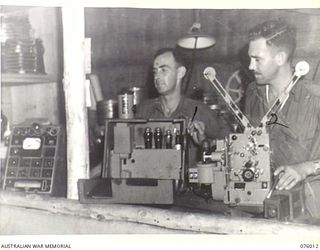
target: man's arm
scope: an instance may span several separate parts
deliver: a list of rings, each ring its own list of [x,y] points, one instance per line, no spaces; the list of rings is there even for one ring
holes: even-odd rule
[[[201,105],[198,110],[198,114],[195,117],[193,122],[189,122],[188,127],[191,135],[193,139],[196,144],[201,145],[204,139],[210,139],[208,140],[217,139],[222,139],[226,136],[231,132],[231,126],[227,122],[224,117],[218,116],[215,111],[211,110],[206,106]]]
[[[320,175],[320,159],[317,160],[305,162],[293,165],[282,166],[276,169],[274,173],[275,176],[278,176],[279,180],[279,181],[276,187],[279,190],[283,190],[283,189],[287,190],[292,188],[299,182],[304,180],[309,176],[316,175]]]
[[[317,127],[314,132],[310,150],[309,160],[298,164],[281,166],[274,171],[274,175],[280,177],[278,184],[276,188],[280,190],[286,189],[286,190],[290,189],[295,186],[299,182],[305,180],[308,176],[320,175],[320,101],[317,97],[316,105],[318,112],[313,113],[316,115],[316,121]]]
[[[196,144],[200,146],[204,139],[206,139],[205,132],[205,125],[203,122],[199,121],[195,120],[197,121],[190,122],[189,127],[188,125],[188,130],[193,140]]]

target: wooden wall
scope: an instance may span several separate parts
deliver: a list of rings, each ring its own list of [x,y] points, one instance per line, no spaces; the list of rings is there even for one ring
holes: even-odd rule
[[[161,47],[173,47],[179,38],[186,34],[195,19],[195,11],[190,9],[144,9],[122,8],[86,8],[85,14],[86,30],[86,36],[92,38],[92,55],[93,71],[98,75],[103,86],[105,98],[115,98],[118,91],[123,87],[152,85],[150,69],[154,52]],[[196,64],[191,80],[191,87],[196,86],[202,88],[207,88],[207,84],[202,77],[202,70],[209,65],[219,66],[218,76],[222,82],[226,82],[228,78],[240,65],[239,53],[246,44],[247,31],[256,24],[272,18],[282,18],[297,26],[297,37],[298,43],[296,60],[303,59],[311,62],[311,70],[308,77],[312,78],[316,65],[320,59],[320,9],[260,10],[244,10],[238,9],[222,10],[207,9],[199,11],[199,20],[202,26],[202,31],[215,37],[217,42],[214,47],[197,52],[195,60]],[[190,57],[190,51],[186,51],[186,55]]]

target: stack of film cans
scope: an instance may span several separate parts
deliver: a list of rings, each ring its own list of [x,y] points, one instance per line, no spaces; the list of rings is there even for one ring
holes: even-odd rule
[[[160,149],[174,149],[172,148],[179,150],[182,148],[183,142],[183,137],[179,130],[174,129],[173,131],[169,130],[171,129],[163,130],[159,127],[157,127],[152,131],[151,127],[146,127],[144,133],[144,138],[145,148],[148,149],[153,149],[151,148]]]
[[[43,58],[44,50],[43,45],[41,39],[33,39],[31,33],[32,29],[27,16],[16,15],[18,16],[1,16],[1,72],[6,73],[17,73],[21,74],[26,73],[34,73],[45,74],[44,63]]]

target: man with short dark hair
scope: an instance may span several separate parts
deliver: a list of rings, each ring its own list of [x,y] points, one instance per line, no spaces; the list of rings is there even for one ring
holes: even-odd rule
[[[155,55],[153,64],[154,84],[159,96],[158,98],[147,100],[138,106],[136,116],[147,119],[154,118],[185,118],[189,124],[190,135],[192,136],[194,145],[191,145],[189,153],[191,164],[195,164],[196,161],[200,161],[200,158],[197,159],[196,153],[196,145],[200,145],[205,138],[223,138],[229,130],[229,128],[222,124],[214,111],[209,109],[206,105],[198,101],[186,97],[182,92],[182,80],[186,73],[186,67],[184,66],[180,56],[175,49],[169,48],[159,49]],[[191,121],[193,116],[195,118]]]
[[[279,181],[277,187],[279,190],[292,188],[298,183],[311,176],[320,175],[320,97],[311,91],[312,84],[302,77],[291,91],[289,97],[282,105],[280,109],[274,116],[278,119],[267,127],[270,137],[270,141],[272,153],[272,164],[275,169],[274,175],[279,177]],[[258,25],[249,31],[249,48],[248,52],[250,59],[249,69],[254,73],[255,81],[248,86],[246,94],[246,114],[254,126],[258,125],[262,118],[267,112],[281,93],[285,90],[292,78],[294,71],[292,64],[293,55],[296,47],[296,39],[295,29],[285,22],[281,20],[271,20]]]

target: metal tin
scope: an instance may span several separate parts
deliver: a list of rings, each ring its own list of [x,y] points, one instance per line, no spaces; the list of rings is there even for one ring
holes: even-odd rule
[[[97,107],[98,123],[101,125],[103,125],[106,119],[110,119],[118,117],[117,116],[117,111],[118,113],[117,106],[117,100],[111,99],[107,99],[109,100],[105,100],[97,102]]]
[[[116,117],[115,110],[116,112],[117,101],[112,99],[108,99],[110,100],[106,100],[105,105],[105,117],[108,118],[114,118]]]
[[[146,94],[145,89],[141,87],[133,87],[128,90],[128,91],[132,92],[133,96],[133,110],[134,114],[136,113],[137,105],[143,101],[144,98],[145,100]]]
[[[133,93],[131,92],[128,92],[118,95],[118,108],[119,118],[124,119],[130,119],[134,118],[133,105]]]
[[[133,94],[133,105],[139,105],[137,104],[141,103],[141,101],[145,99],[146,95],[145,89],[141,87],[133,87],[129,89]]]

